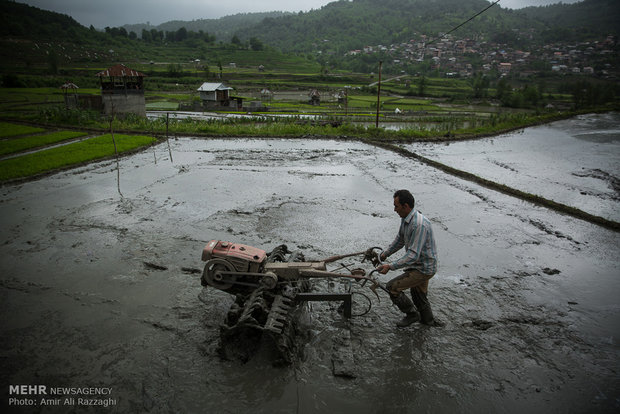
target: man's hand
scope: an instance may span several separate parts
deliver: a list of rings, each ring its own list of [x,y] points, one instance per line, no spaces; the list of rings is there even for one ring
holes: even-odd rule
[[[376,268],[377,271],[382,274],[386,274],[390,269],[390,265],[388,264],[382,264]]]

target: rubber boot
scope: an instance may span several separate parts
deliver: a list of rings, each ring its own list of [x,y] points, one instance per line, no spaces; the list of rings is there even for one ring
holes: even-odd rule
[[[420,314],[421,323],[431,326],[439,326],[440,324],[435,321],[431,307],[430,303],[428,300],[427,295],[418,289],[412,288],[411,293],[413,300],[413,302],[417,308]]]
[[[398,296],[394,297],[390,296],[392,301],[398,308],[402,312],[406,314],[401,320],[395,324],[399,327],[406,327],[420,320],[420,314],[416,310],[414,305],[410,299],[402,292]]]

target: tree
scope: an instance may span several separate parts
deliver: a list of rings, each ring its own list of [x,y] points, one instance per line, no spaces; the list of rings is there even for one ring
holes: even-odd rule
[[[255,37],[251,37],[249,43],[250,41],[250,46],[252,50],[257,51],[263,50],[263,45],[261,41],[257,38]]]
[[[498,82],[496,88],[496,93],[495,97],[500,100],[503,100],[506,95],[510,93],[511,87],[508,83],[507,79],[503,76]]]
[[[156,29],[151,29],[151,35],[152,39],[154,42],[163,40],[163,31],[159,31]]]
[[[424,96],[426,89],[427,85],[427,81],[425,76],[422,76],[419,81],[418,86],[418,95],[420,96]]]
[[[51,50],[48,56],[48,64],[49,72],[52,74],[57,74],[58,72],[58,68],[59,60],[58,56],[54,50]]]
[[[487,89],[489,86],[490,82],[488,78],[480,73],[474,78],[472,86],[473,88],[473,98],[481,98],[486,97],[487,93]]]
[[[174,38],[177,41],[182,41],[188,38],[188,33],[186,28],[184,27],[180,27],[176,32]]]
[[[143,41],[148,42],[150,43],[153,39],[152,36],[151,31],[145,30],[147,29],[142,29],[141,37]]]
[[[541,95],[537,86],[535,85],[525,85],[524,89],[523,87],[523,92],[524,100],[528,103],[533,106],[537,106],[541,98]]]
[[[239,46],[241,45],[241,42],[237,35],[234,35],[231,40],[231,44]]]

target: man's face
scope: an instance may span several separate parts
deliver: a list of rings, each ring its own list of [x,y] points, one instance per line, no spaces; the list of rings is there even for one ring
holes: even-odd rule
[[[410,213],[411,209],[407,204],[401,205],[398,197],[394,197],[394,211],[402,218],[406,218],[409,213]]]

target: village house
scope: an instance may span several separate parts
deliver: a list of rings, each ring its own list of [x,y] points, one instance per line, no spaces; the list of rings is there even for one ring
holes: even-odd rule
[[[501,62],[503,63],[499,63],[498,68],[498,69],[501,74],[507,74],[510,72],[512,65],[511,63]]]
[[[242,105],[242,98],[230,96],[230,91],[234,89],[222,83],[213,83],[205,82],[196,90],[198,91],[204,108],[213,110],[220,109],[241,109]]]
[[[555,73],[579,73],[605,77],[617,72],[617,68],[607,62],[617,44],[617,36],[608,36],[605,40],[570,43],[531,44],[529,50],[513,49],[504,44],[487,41],[479,35],[464,39],[458,39],[450,35],[443,36],[440,41],[434,43],[431,48],[426,45],[427,36],[422,34],[407,42],[390,45],[389,69],[396,70],[395,66],[405,66],[406,71],[412,71],[406,66],[430,60],[431,69],[445,68],[448,72],[457,73],[461,76],[471,76],[475,70],[481,69],[488,73],[497,68],[500,76],[531,76],[550,70]],[[346,56],[355,56],[362,53],[369,54],[384,52],[388,50],[384,45],[366,46],[361,50],[356,49],[346,52]],[[462,63],[471,63],[472,55],[482,58],[476,63],[482,64],[471,70],[463,68]],[[536,32],[528,28],[528,30],[516,30],[515,34],[531,40]],[[609,66],[597,72],[594,68],[593,61]],[[536,63],[536,67],[532,67],[532,63]]]
[[[142,116],[146,116],[146,110],[144,90],[144,78],[146,75],[140,72],[129,68],[122,64],[118,64],[96,74],[100,80],[101,93],[103,112],[108,115],[132,113]]]

